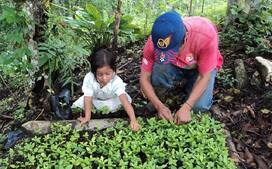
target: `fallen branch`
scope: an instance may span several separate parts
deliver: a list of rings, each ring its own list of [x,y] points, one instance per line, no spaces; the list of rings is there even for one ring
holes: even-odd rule
[[[10,116],[6,115],[1,115],[1,119],[2,118],[13,120],[14,120],[14,118]]]
[[[42,110],[39,114],[35,119],[36,121],[44,111],[44,109],[42,109]]]
[[[264,160],[260,157],[257,155],[253,154],[254,158],[257,163],[259,169],[268,169],[271,167],[268,167]]]
[[[237,151],[234,143],[233,143],[231,135],[228,129],[225,127],[225,134],[227,135],[227,139],[226,140],[229,148],[229,152],[231,159],[236,163],[238,163],[244,160],[242,159],[241,159]]]

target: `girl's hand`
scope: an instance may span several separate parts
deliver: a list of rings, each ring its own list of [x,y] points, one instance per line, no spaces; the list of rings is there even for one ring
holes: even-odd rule
[[[132,130],[134,131],[138,131],[140,129],[140,125],[138,123],[136,119],[135,121],[131,121],[130,124]]]
[[[79,117],[78,120],[80,121],[81,125],[86,123],[90,121],[90,118],[83,117]]]

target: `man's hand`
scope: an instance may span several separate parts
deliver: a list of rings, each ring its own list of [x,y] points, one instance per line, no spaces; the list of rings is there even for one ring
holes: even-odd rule
[[[183,105],[177,112],[175,116],[175,123],[178,125],[187,123],[191,121],[191,113],[190,115],[191,106],[190,108],[187,104],[183,104]]]
[[[169,108],[162,104],[157,110],[158,110],[158,116],[163,119],[170,121],[173,121],[173,117],[170,110],[169,109]]]
[[[142,69],[140,76],[140,82],[141,88],[144,94],[148,99],[153,104],[156,109],[158,113],[158,116],[163,119],[170,120],[168,121],[173,121],[173,117],[169,108],[164,105],[159,99],[155,93],[154,89],[151,83],[151,72],[147,72],[143,70]]]
[[[78,120],[80,121],[81,125],[86,123],[90,121],[90,118],[83,117],[79,117]]]

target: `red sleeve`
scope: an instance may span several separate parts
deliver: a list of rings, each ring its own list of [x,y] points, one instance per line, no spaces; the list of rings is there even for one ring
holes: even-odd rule
[[[153,67],[154,61],[154,46],[152,41],[151,36],[150,36],[147,41],[144,47],[143,52],[143,56],[141,65],[141,69],[147,72],[151,72]]]

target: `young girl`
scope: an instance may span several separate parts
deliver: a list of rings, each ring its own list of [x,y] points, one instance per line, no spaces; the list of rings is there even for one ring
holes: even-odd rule
[[[91,71],[85,77],[83,83],[82,90],[85,96],[82,96],[74,103],[72,107],[78,107],[83,108],[85,113],[85,117],[80,117],[79,119],[82,125],[87,122],[91,119],[91,111],[93,106],[98,110],[104,107],[108,108],[110,112],[114,112],[118,110],[118,109],[122,104],[130,119],[130,125],[133,131],[137,131],[140,127],[135,116],[133,108],[131,104],[131,100],[130,96],[126,93],[125,88],[126,85],[119,76],[117,76],[115,72],[116,70],[115,59],[109,51],[105,49],[101,49],[96,52],[91,58]]]

